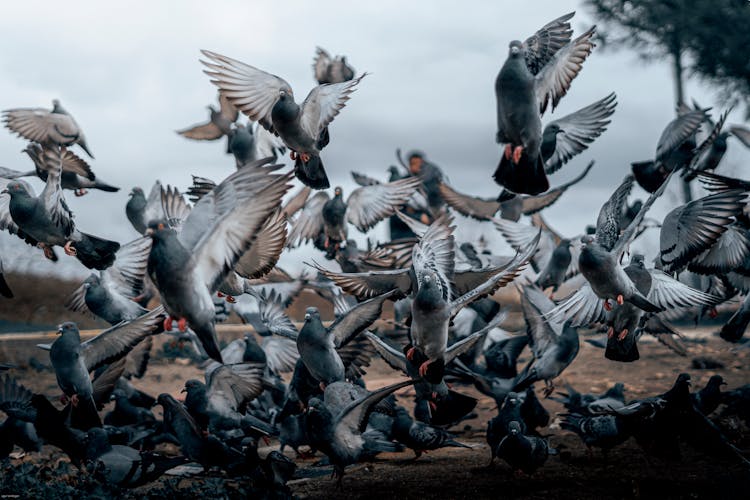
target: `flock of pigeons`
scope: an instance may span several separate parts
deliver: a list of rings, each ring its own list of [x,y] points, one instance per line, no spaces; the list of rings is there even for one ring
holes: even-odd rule
[[[744,303],[720,333],[728,341],[739,342],[750,320],[750,256],[749,181],[714,174],[732,134],[750,148],[750,131],[738,125],[723,132],[725,113],[714,123],[707,109],[682,107],[660,137],[653,161],[636,163],[600,210],[596,223],[580,235],[560,235],[547,225],[540,214],[587,174],[594,162],[572,182],[550,189],[548,178],[605,131],[616,106],[614,93],[542,127],[541,116],[558,105],[593,48],[594,27],[572,40],[571,13],[552,21],[523,42],[513,41],[496,83],[500,162],[493,177],[505,188],[496,201],[463,195],[446,184],[441,170],[416,151],[391,170],[388,182],[353,172],[359,186],[345,198],[338,186],[331,198],[320,152],[330,140],[328,127],[367,73],[357,76],[344,57],[332,57],[319,48],[313,67],[318,84],[300,106],[284,79],[228,57],[204,50],[206,71],[219,90],[220,109],[210,108],[210,120],[178,133],[193,140],[216,140],[225,136],[238,170],[220,182],[197,176],[186,193],[157,181],[148,196],[136,186],[126,207],[127,218],[142,237],[123,245],[79,231],[64,198],[65,189],[83,196],[88,188],[112,191],[70,147],[77,145],[93,159],[79,124],[56,100],[53,109],[14,109],[3,112],[6,127],[30,142],[26,150],[36,166],[32,172],[1,170],[0,227],[42,250],[48,259],[57,260],[56,246],[94,271],[70,297],[68,308],[100,317],[113,326],[83,343],[75,323],[64,322],[47,350],[66,406],[60,411],[46,396],[32,393],[7,373],[0,378],[0,409],[8,416],[0,428],[0,456],[7,457],[16,445],[37,452],[42,442],[60,448],[76,467],[89,469],[98,480],[125,488],[146,484],[173,467],[192,462],[249,479],[258,487],[285,494],[296,464],[278,451],[261,458],[256,451],[260,439],[272,438],[302,454],[301,445],[324,454],[340,483],[345,467],[385,451],[413,450],[416,454],[446,446],[465,446],[445,429],[470,415],[478,401],[449,384],[471,384],[497,402],[498,412],[486,429],[492,457],[502,457],[513,469],[531,473],[556,452],[539,432],[551,419],[532,387],[542,381],[546,398],[555,391],[553,382],[578,355],[580,328],[602,330],[606,358],[624,363],[639,359],[637,340],[648,332],[682,356],[686,348],[669,320],[715,313],[715,307],[744,293]],[[666,394],[627,403],[620,383],[602,395],[583,395],[568,387],[562,426],[580,435],[585,444],[607,450],[634,436],[648,454],[675,457],[683,440],[708,454],[749,463],[707,416],[721,405],[750,423],[750,387],[721,393],[721,376],[697,393],[689,393],[689,375],[682,374]],[[205,366],[205,381],[186,380],[184,402],[164,393],[155,398],[132,385],[145,372],[154,336],[163,332],[192,341]],[[504,257],[456,240],[453,212],[492,223],[518,253]],[[674,208],[659,225],[645,216],[674,177],[699,181],[711,194]],[[275,266],[285,248],[312,242],[340,271],[314,264],[318,276],[293,278]],[[488,297],[512,282],[519,294],[526,331],[499,337],[492,331],[506,320],[508,310]],[[301,327],[285,314],[286,307],[306,288],[333,302],[337,319],[326,327],[316,307],[308,307]],[[233,309],[263,340],[251,333],[221,348],[216,333],[217,307]],[[371,392],[365,387],[364,372],[375,352],[407,379]],[[388,218],[393,239],[361,250],[347,234],[350,224],[363,233]],[[645,229],[659,227],[660,249],[651,266],[643,255],[630,254],[629,246]],[[413,384],[415,393],[413,416],[397,402],[394,392]],[[156,453],[153,447],[166,441],[180,447],[179,458]],[[651,195],[645,201],[627,202],[636,181]],[[38,197],[23,177],[35,174],[46,183]],[[519,371],[516,360],[528,344],[533,360]],[[379,319],[386,301],[394,303],[394,320]],[[288,150],[295,165],[286,173],[280,161]],[[101,419],[99,411],[112,399],[115,407]],[[305,185],[288,197],[295,176]],[[164,418],[158,420],[150,409],[161,404]],[[3,279],[0,291],[8,298],[13,293]],[[252,297],[258,309],[248,308],[243,295]],[[251,122],[238,124],[240,112]]]

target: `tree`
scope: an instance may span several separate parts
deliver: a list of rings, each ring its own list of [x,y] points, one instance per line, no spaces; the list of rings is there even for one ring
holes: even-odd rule
[[[750,116],[750,58],[747,53],[750,42],[750,1],[742,0],[585,0],[595,17],[605,24],[603,39],[606,46],[634,48],[648,62],[665,56],[670,58],[674,78],[676,103],[684,102],[684,80],[687,72],[709,82],[718,88],[721,98],[731,104],[744,104],[747,116]]]

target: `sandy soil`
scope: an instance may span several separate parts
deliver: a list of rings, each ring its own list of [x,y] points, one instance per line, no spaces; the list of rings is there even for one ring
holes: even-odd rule
[[[683,461],[665,462],[645,457],[632,439],[613,451],[606,460],[597,452],[591,460],[577,437],[559,429],[554,416],[563,406],[548,399],[543,403],[553,415],[553,423],[546,431],[552,445],[561,451],[560,456],[550,458],[545,466],[532,476],[518,477],[503,463],[497,462],[488,470],[489,451],[483,437],[487,421],[494,413],[494,402],[466,386],[461,391],[478,397],[477,418],[465,422],[454,431],[462,442],[472,445],[472,449],[445,449],[430,453],[413,462],[411,452],[381,455],[374,463],[353,466],[347,470],[342,490],[338,491],[326,471],[311,467],[316,460],[297,459],[301,476],[317,475],[294,480],[289,484],[296,496],[314,498],[364,498],[384,495],[399,498],[615,498],[638,497],[681,498],[742,498],[750,485],[750,474],[731,463],[721,462],[700,455],[685,447]],[[750,349],[731,345],[702,333],[704,343],[691,343],[688,357],[679,357],[653,341],[643,340],[641,351],[642,359],[632,364],[617,364],[604,359],[602,351],[583,342],[580,355],[557,382],[558,387],[567,382],[582,391],[601,392],[617,380],[625,383],[627,397],[633,399],[662,392],[668,388],[681,371],[692,373],[694,386],[699,389],[714,372],[723,375],[731,388],[750,382]],[[154,359],[144,379],[135,382],[137,386],[155,395],[165,391],[177,396],[186,379],[202,377],[198,367],[183,360]],[[42,363],[47,361],[43,352],[34,353],[32,338],[9,343],[0,337],[0,354],[23,366],[14,372],[24,384],[36,391],[49,395],[59,394],[52,371],[37,371],[26,366],[25,360],[33,353]],[[386,365],[377,359],[368,371],[366,379],[372,389],[401,379]],[[718,370],[691,370],[691,360],[698,356],[705,356],[723,363],[726,368]],[[174,491],[201,483],[199,479],[177,482],[166,477]],[[744,435],[736,443],[744,450],[750,449],[750,436]],[[413,393],[408,389],[399,393],[399,400],[408,405]],[[149,487],[131,492],[135,497],[147,493]],[[239,335],[239,330],[221,335],[226,338]],[[39,460],[39,456],[28,456],[19,460]],[[261,454],[278,446],[272,442]],[[235,497],[228,488],[222,494]],[[185,495],[195,494],[193,490],[184,490]],[[161,339],[155,346],[155,353],[160,347]]]

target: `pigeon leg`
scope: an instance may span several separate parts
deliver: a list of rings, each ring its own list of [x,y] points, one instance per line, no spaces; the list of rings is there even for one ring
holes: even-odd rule
[[[608,299],[605,299],[603,302],[603,306],[606,311],[610,311],[612,310],[612,306],[609,303]]]
[[[54,259],[54,254],[52,249],[53,248],[48,245],[44,243],[40,242],[36,244],[38,248],[42,249],[46,258],[52,260]]]
[[[76,256],[77,252],[75,248],[71,246],[73,242],[71,241],[67,241],[63,247],[64,250],[67,255],[72,256]]]
[[[320,390],[323,392],[325,392],[326,384],[324,382],[320,382],[319,385]]]
[[[620,333],[617,338],[618,341],[623,341],[626,337],[628,335],[629,331],[628,329],[623,329]]]
[[[433,401],[429,400],[431,401],[428,401],[428,404],[432,412],[436,411],[437,409],[437,404]]]
[[[310,158],[311,158],[309,154],[307,153],[302,153],[301,152],[300,157],[303,163],[305,163],[309,162]]]
[[[296,152],[292,150],[291,152],[290,150],[290,159],[294,161],[295,161],[297,156]]]
[[[716,308],[717,307],[712,307],[708,310],[708,314],[710,318],[714,319],[718,316],[718,312]]]
[[[236,299],[232,296],[231,295],[227,295],[225,300],[229,303],[236,303]]]
[[[614,335],[614,329],[611,325],[608,329],[607,333],[607,337],[610,338],[612,338]]]
[[[505,159],[508,160],[511,158],[512,152],[512,148],[511,144],[506,144],[504,152]]]
[[[68,404],[70,400],[66,394],[62,394],[60,398],[60,400],[61,404],[66,405]]]
[[[428,360],[421,364],[418,371],[420,376],[423,377],[426,375],[429,366],[432,362],[432,361],[428,359]]]
[[[416,350],[416,348],[412,346],[407,352],[406,354],[406,358],[410,361],[413,360]]]
[[[545,399],[549,397],[554,391],[555,387],[552,381],[550,380],[546,380],[545,383],[545,387],[543,391],[543,394]]]
[[[618,305],[623,305],[624,303],[624,298],[622,294],[618,294],[620,295],[617,295],[616,300]]]
[[[168,332],[172,330],[172,326],[173,320],[171,316],[169,316],[165,318],[163,323],[163,327],[166,332]]]
[[[81,197],[87,194],[88,192],[88,190],[81,188],[82,189],[77,189],[74,191],[74,195],[77,197]]]
[[[517,165],[518,164],[520,163],[521,156],[524,148],[521,146],[516,146],[514,150],[513,151],[512,160],[513,158],[513,163]]]
[[[186,332],[187,328],[187,322],[185,318],[180,318],[178,321],[178,330],[183,333]]]
[[[79,400],[78,395],[74,393],[71,397],[70,395],[70,402],[73,407],[77,407],[78,406]]]
[[[223,298],[225,296],[222,292],[218,291],[217,292],[217,297],[219,298]]]

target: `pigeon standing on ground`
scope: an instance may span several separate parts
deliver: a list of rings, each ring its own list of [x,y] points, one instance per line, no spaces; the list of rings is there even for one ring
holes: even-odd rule
[[[61,105],[59,100],[54,99],[52,111],[42,108],[24,108],[12,109],[3,111],[3,118],[6,127],[25,139],[51,147],[66,147],[77,143],[92,159],[93,157],[89,150],[83,133],[79,126],[73,118]]]
[[[520,470],[525,473],[530,474],[534,472],[545,463],[550,454],[557,454],[556,450],[550,449],[549,445],[546,439],[534,436],[527,436],[523,434],[520,422],[516,421],[512,421],[508,426],[508,434],[499,444],[497,448],[497,456],[503,459],[515,470]]]
[[[440,428],[421,422],[413,420],[402,406],[396,409],[396,414],[393,425],[393,437],[399,442],[414,451],[415,455],[415,460],[419,458],[423,452],[434,450],[445,447],[453,447],[470,448],[470,447],[455,440],[455,436]]]
[[[236,60],[205,50],[201,52],[212,62],[202,62],[209,69],[205,71],[227,99],[252,120],[258,121],[260,125],[278,135],[290,150],[295,163],[295,175],[305,184],[315,189],[324,189],[330,186],[320,156],[321,149],[329,143],[328,126],[344,106],[350,95],[366,73],[355,79],[341,83],[320,85],[312,90],[301,106],[295,103],[291,86],[281,78]]]

